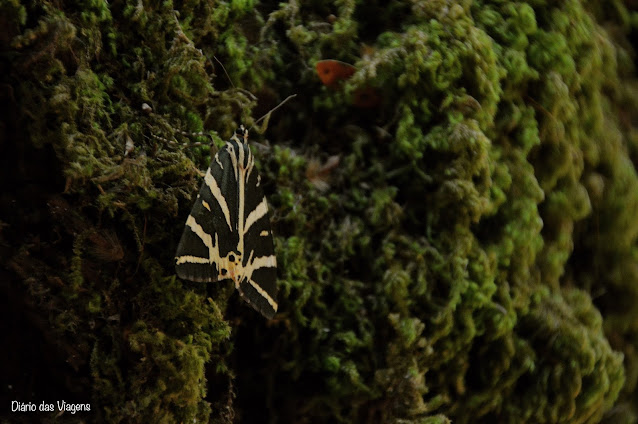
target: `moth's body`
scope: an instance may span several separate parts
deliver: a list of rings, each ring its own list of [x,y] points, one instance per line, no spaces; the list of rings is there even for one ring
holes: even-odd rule
[[[189,216],[176,253],[176,270],[179,277],[193,281],[210,282],[226,279],[232,279],[243,298],[266,317],[271,318],[277,310],[276,295],[276,261],[266,199],[260,186],[260,178],[255,167],[254,158],[248,146],[248,132],[242,125],[222,149],[216,154],[207,171],[197,199]]]

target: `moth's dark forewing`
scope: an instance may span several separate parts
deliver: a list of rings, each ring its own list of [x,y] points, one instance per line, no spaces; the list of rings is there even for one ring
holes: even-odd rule
[[[200,190],[199,194],[191,211],[176,253],[176,272],[179,277],[193,281],[202,282],[212,282],[218,280],[219,271],[217,265],[219,258],[225,256],[236,249],[239,237],[237,230],[237,216],[230,212],[237,210],[237,183],[234,178],[233,163],[225,146],[220,150],[212,161]],[[201,235],[192,229],[197,226],[201,227]],[[210,258],[212,250],[214,258]],[[194,225],[190,218],[197,224]]]
[[[232,139],[216,155],[217,160],[213,159],[211,163],[211,168],[212,176],[219,186],[223,199],[226,204],[226,209],[222,208],[216,199],[214,203],[216,208],[212,210],[215,231],[218,232],[220,256],[224,257],[230,252],[236,251],[239,240],[239,235],[237,230],[238,222],[238,194],[239,190],[234,170],[235,166],[231,158],[232,153],[229,152],[229,146],[233,144]],[[207,186],[209,196],[214,198],[210,188]],[[230,222],[230,229],[227,223]]]
[[[239,290],[241,295],[246,302],[268,319],[270,319],[276,314],[276,309],[268,302],[266,298],[261,295],[248,281],[244,279],[239,286]]]
[[[255,216],[259,216],[246,232],[245,238],[246,252],[243,264],[245,267],[252,250],[252,258],[275,256],[275,248],[273,244],[273,236],[270,224],[270,213],[268,210],[268,203],[262,189],[259,175],[255,167],[246,181],[246,192],[250,194],[246,198],[245,219],[248,219],[252,211],[263,209],[265,213],[256,212]],[[260,280],[264,283],[259,285],[275,298],[276,292],[277,266],[272,267],[264,267],[256,269],[253,276],[259,271],[263,271]]]
[[[185,260],[183,262],[176,262],[176,273],[180,278],[192,281],[201,282],[210,282],[217,281],[218,271],[215,263],[198,263],[192,260]],[[177,248],[176,255],[176,259],[189,257],[209,259],[209,250],[200,237],[197,236],[191,228],[187,225],[185,228]],[[198,209],[203,209],[199,198],[191,211],[191,216],[195,217],[202,215]]]
[[[276,260],[274,254],[273,240],[267,204],[260,182],[260,178],[256,168],[252,166],[247,176],[244,191],[244,246],[245,252],[242,259],[242,266],[245,272],[239,286],[239,291],[247,302],[267,318],[272,318],[277,310],[276,267]]]

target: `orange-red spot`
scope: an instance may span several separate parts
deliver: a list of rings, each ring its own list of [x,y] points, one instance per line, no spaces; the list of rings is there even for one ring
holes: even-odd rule
[[[316,63],[316,71],[323,84],[330,87],[333,87],[341,81],[347,80],[349,78],[355,73],[356,69],[354,66],[337,60],[322,60]]]
[[[328,59],[317,62],[316,67],[317,73],[323,84],[332,88],[336,88],[339,83],[351,77],[356,71],[356,67],[341,61]],[[355,107],[362,108],[372,108],[378,105],[381,100],[381,96],[375,88],[371,87],[364,87],[356,90],[352,99],[352,103]]]

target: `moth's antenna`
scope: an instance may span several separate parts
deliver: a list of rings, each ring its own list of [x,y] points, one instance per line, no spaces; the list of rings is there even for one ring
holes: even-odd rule
[[[221,61],[214,55],[213,54],[213,58],[219,63],[223,70],[233,89],[236,89],[232,80],[230,77]],[[210,59],[209,60],[210,62]]]
[[[281,107],[286,103],[293,98],[297,96],[297,94],[294,94],[289,96],[268,112],[264,115],[255,121],[253,125],[249,130],[253,128],[252,127],[256,125],[261,121],[265,119],[266,119],[266,124],[268,121],[270,116],[273,112]]]
[[[289,96],[272,109],[267,113],[255,121],[253,125],[249,129],[251,129],[260,122],[266,118],[266,123],[273,112],[278,109],[286,103],[293,98],[298,95],[294,94]],[[225,68],[222,62],[213,54],[213,57],[217,63],[221,66],[225,74],[233,89],[237,89],[233,83],[233,82]],[[248,92],[253,98],[254,99],[253,93]],[[209,60],[210,63],[210,59]]]

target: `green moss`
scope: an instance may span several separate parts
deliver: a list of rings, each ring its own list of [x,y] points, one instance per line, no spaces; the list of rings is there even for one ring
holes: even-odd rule
[[[2,77],[11,116],[1,128],[0,150],[16,160],[3,174],[2,210],[19,207],[26,213],[3,218],[0,241],[12,279],[23,281],[21,299],[49,324],[57,343],[45,342],[61,364],[73,364],[72,382],[95,408],[93,418],[113,422],[255,421],[294,422],[312,417],[318,422],[458,423],[471,422],[631,422],[638,415],[633,402],[638,385],[638,270],[638,195],[635,69],[629,35],[636,31],[636,12],[626,3],[514,1],[397,2],[355,1],[284,3],[251,1],[117,4],[93,1],[38,5],[13,1],[0,2],[7,35],[0,38],[6,71]],[[292,92],[299,96],[273,115],[266,135],[250,133],[271,209],[279,271],[280,311],[272,322],[265,322],[239,301],[230,283],[203,285],[176,280],[172,264],[175,245],[201,179],[197,175],[240,122],[248,125]],[[331,57],[356,65],[357,73],[337,88],[321,87],[313,65]],[[357,108],[354,100],[361,89],[373,89],[382,100],[372,109]],[[212,140],[215,147],[181,148],[179,144]]]

